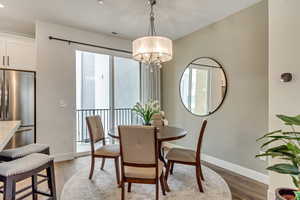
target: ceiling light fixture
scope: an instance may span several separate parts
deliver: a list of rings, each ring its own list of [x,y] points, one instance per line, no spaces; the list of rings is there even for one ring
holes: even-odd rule
[[[104,1],[102,0],[98,0],[98,3],[101,5],[105,4],[104,3]]]
[[[156,34],[154,20],[155,20],[153,8],[156,3],[156,0],[149,0],[150,8],[150,29],[147,36],[139,38],[133,41],[133,54],[132,54],[134,59],[148,65],[152,68],[152,70],[156,68],[161,68],[161,63],[169,61],[173,58],[173,49],[172,40],[166,37],[158,36]]]
[[[4,5],[0,3],[0,8],[4,8],[5,6]]]

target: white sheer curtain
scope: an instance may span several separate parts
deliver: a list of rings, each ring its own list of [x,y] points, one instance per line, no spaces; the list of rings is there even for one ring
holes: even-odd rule
[[[142,64],[141,67],[141,99],[142,103],[146,103],[151,100],[157,100],[161,105],[161,71],[160,69],[156,69],[154,70],[146,64]]]

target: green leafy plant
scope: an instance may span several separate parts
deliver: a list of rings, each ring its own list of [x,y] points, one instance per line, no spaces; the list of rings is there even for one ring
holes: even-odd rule
[[[143,105],[141,103],[137,103],[133,108],[132,110],[143,120],[145,126],[146,125],[150,125],[153,115],[161,112],[160,107],[160,105],[158,101],[149,101],[149,102]]]
[[[260,147],[265,150],[263,154],[256,155],[256,157],[265,157],[265,156],[274,158],[278,158],[287,161],[282,163],[276,164],[268,167],[267,170],[273,171],[281,174],[285,174],[290,175],[295,186],[300,190],[300,169],[299,171],[300,163],[300,132],[297,132],[295,129],[296,126],[300,126],[300,115],[292,117],[292,116],[281,115],[277,115],[278,118],[284,122],[284,124],[290,127],[290,131],[277,130],[266,134],[256,141],[265,141]],[[271,148],[264,149],[270,144],[273,144]]]

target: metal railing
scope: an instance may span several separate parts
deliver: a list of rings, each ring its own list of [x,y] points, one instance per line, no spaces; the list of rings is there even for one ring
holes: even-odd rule
[[[106,135],[108,134],[108,131],[114,128],[119,125],[128,125],[139,124],[140,122],[139,118],[137,116],[132,110],[131,108],[120,108],[118,109],[77,109],[76,112],[76,121],[77,125],[76,129],[77,135],[76,141],[82,143],[88,143],[89,141],[89,135],[87,126],[86,121],[86,117],[91,116],[99,115],[101,118],[104,130]]]

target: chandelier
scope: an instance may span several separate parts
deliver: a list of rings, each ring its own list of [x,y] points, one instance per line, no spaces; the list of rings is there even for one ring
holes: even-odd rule
[[[155,20],[153,8],[156,3],[156,0],[149,0],[150,8],[150,29],[147,36],[139,38],[133,41],[133,54],[132,54],[134,59],[141,62],[151,66],[153,67],[157,67],[161,68],[161,63],[166,62],[171,60],[173,56],[173,53],[172,40],[168,38],[156,35],[154,20]]]

